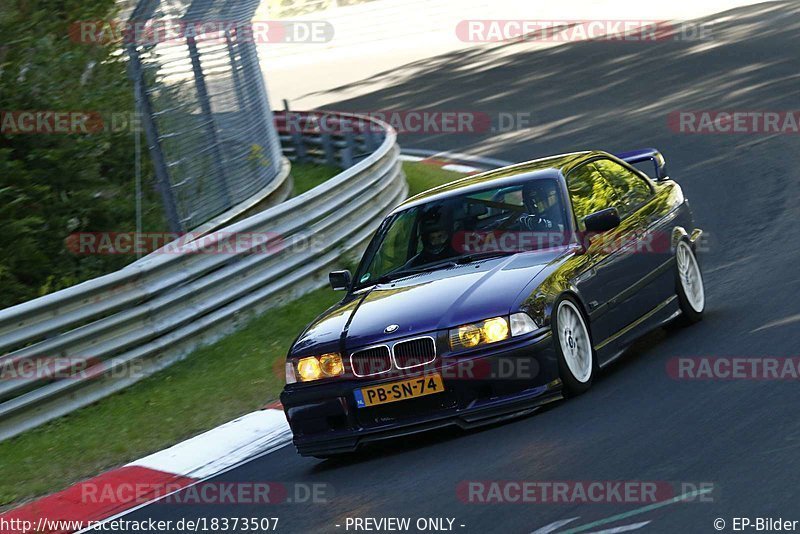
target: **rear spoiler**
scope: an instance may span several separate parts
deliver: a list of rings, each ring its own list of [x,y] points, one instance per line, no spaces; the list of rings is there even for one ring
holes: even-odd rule
[[[644,171],[647,175],[656,180],[660,181],[669,179],[667,172],[666,163],[664,157],[657,149],[651,148],[642,149],[624,152],[615,155],[619,158],[640,170]],[[650,162],[649,167],[646,163]],[[644,165],[636,165],[638,164],[646,164]]]

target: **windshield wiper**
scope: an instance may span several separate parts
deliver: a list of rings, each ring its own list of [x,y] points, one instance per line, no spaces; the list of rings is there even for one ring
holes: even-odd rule
[[[377,279],[377,283],[381,284],[414,275],[462,265],[489,258],[516,254],[518,251],[489,251],[464,255],[446,261],[428,265],[424,265],[416,268],[406,269],[396,271],[385,274]]]
[[[449,259],[448,261],[422,266],[415,268],[399,270],[387,273],[378,278],[377,283],[385,283],[402,278],[422,273],[435,271],[444,268],[452,267],[457,265],[457,263]]]
[[[497,250],[493,251],[489,251],[469,254],[457,257],[455,260],[457,264],[466,264],[485,259],[510,255],[518,253],[520,251],[506,251]]]

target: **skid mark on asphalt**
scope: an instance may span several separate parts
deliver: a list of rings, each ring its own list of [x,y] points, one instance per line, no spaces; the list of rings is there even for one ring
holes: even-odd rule
[[[640,529],[652,522],[651,520],[627,525],[619,526],[597,531],[589,532],[585,534],[615,534],[624,532],[628,532]],[[580,518],[578,517],[557,521],[539,529],[530,534],[549,534],[570,523]]]
[[[646,522],[634,523],[634,524],[606,529],[599,531],[595,531],[586,534],[614,534],[618,533],[627,532],[640,529],[649,524],[652,521],[644,521]]]
[[[639,529],[650,523],[649,521],[598,531],[586,532],[594,528],[625,519],[667,506],[680,502],[694,498],[712,491],[711,487],[705,489],[688,492],[668,500],[663,501],[622,513],[569,529],[559,534],[575,534],[583,532],[587,534],[609,534],[619,532],[624,532]],[[571,518],[552,523],[533,532],[530,534],[547,534],[579,518]]]
[[[709,274],[720,271],[725,270],[731,267],[750,262],[758,256],[752,255],[742,258],[714,267],[710,269],[705,269],[703,274]]]
[[[531,533],[532,534],[549,534],[562,527],[580,518],[578,517],[571,518],[554,522]]]
[[[800,322],[800,314],[796,314],[785,318],[770,322],[750,331],[750,333],[753,333],[777,326],[783,326],[797,322]]]

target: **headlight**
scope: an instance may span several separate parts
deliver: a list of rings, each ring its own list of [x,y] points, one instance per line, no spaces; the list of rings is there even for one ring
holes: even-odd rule
[[[509,335],[509,330],[508,321],[504,318],[496,318],[485,321],[481,330],[483,337],[486,343],[492,343],[506,339]]]
[[[308,357],[297,360],[295,364],[291,362],[287,362],[286,375],[287,379],[287,383],[293,383],[297,381],[295,374],[296,368],[296,374],[302,382],[307,382],[316,380],[327,377],[334,377],[344,374],[344,367],[342,357],[337,353],[330,353],[317,357]]]
[[[517,336],[532,332],[538,328],[537,324],[535,322],[527,313],[519,312],[510,316],[511,330],[511,336]]]
[[[330,354],[326,354],[320,357],[320,366],[323,374],[329,377],[337,376],[343,374],[344,370],[343,362],[341,356],[335,353]]]
[[[473,347],[479,344],[481,340],[481,330],[475,325],[465,325],[457,329],[457,340],[460,345],[464,347]]]
[[[496,317],[479,323],[463,325],[450,331],[449,335],[451,348],[455,350],[458,349],[475,347],[480,344],[485,344],[492,343],[509,338],[509,329],[508,320],[503,317]]]
[[[539,328],[535,321],[526,313],[520,312],[512,315],[508,318],[504,317],[491,318],[479,323],[463,325],[450,330],[449,335],[451,349],[455,350],[475,347],[481,344],[488,344],[504,340],[510,337],[518,336],[532,332]]]
[[[298,360],[297,368],[301,381],[311,381],[319,379],[322,374],[319,361],[316,357],[309,357]]]

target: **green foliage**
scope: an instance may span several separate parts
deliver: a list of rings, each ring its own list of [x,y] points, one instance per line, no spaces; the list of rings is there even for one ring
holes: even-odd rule
[[[342,296],[325,287],[282,307],[277,308],[254,320],[241,331],[194,352],[191,357],[107,399],[0,444],[0,508],[11,503],[62,488],[73,482],[168,446],[258,408],[277,398],[284,382],[284,359],[290,345],[303,326]]]
[[[283,385],[284,358],[295,336],[316,316],[343,296],[324,287],[257,318],[241,330],[211,345],[198,349],[185,360],[130,387],[118,394],[0,444],[0,509],[12,503],[61,489],[69,484],[168,446],[241,415],[277,398]],[[406,163],[404,167],[411,191],[419,192],[464,176],[429,165]],[[40,461],[45,454],[48,462]],[[346,265],[353,271],[356,265]]]
[[[297,196],[323,183],[343,171],[339,168],[327,165],[322,165],[310,163],[293,163],[291,173],[294,183],[293,195]]]
[[[411,197],[438,186],[443,185],[452,181],[464,178],[464,174],[452,171],[447,171],[438,166],[419,162],[406,162],[403,166],[409,185],[409,197]]]
[[[65,240],[70,233],[84,231],[131,231],[135,229],[134,161],[133,135],[129,130],[117,131],[108,128],[87,134],[12,134],[0,135],[0,247],[0,309],[117,269],[136,258],[128,256],[75,256],[66,249]],[[0,31],[5,42],[0,48],[0,111],[19,111],[97,112],[105,118],[107,127],[112,115],[130,117],[134,109],[132,86],[127,75],[125,59],[118,45],[81,44],[70,39],[70,27],[75,21],[108,19],[114,16],[114,0],[45,2],[41,0],[4,0],[0,16]],[[142,163],[145,229],[163,230],[161,210],[151,184],[150,167],[145,155]]]

